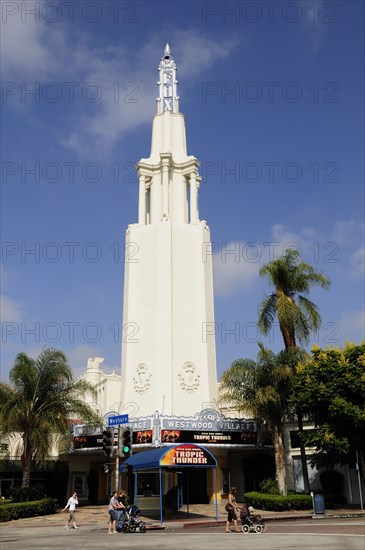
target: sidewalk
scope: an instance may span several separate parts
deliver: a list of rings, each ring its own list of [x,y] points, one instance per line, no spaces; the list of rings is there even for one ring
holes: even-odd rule
[[[208,505],[189,505],[189,514],[185,506],[176,514],[170,518],[164,518],[164,522],[162,526],[159,521],[148,518],[143,518],[146,522],[149,529],[171,529],[201,527],[206,527],[225,524],[227,514],[222,504],[218,504],[218,522],[215,518],[215,504]],[[332,510],[326,510],[325,514],[320,516],[315,516],[311,510],[278,512],[264,511],[259,512],[265,522],[283,520],[320,519],[361,517],[365,518],[365,512],[358,508],[343,508]],[[109,518],[108,513],[108,506],[104,505],[100,506],[89,506],[79,507],[76,512],[76,518],[77,524],[81,527],[87,527],[91,529],[102,530],[107,531]],[[16,526],[21,528],[38,527],[51,527],[59,529],[65,525],[69,514],[60,512],[51,515],[20,519],[0,524],[2,533],[8,529],[13,529],[16,521]]]

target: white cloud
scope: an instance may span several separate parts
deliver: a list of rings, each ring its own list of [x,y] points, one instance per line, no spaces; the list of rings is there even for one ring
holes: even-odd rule
[[[0,305],[1,317],[2,323],[16,323],[24,320],[24,314],[22,305],[18,302],[4,295],[0,295]]]
[[[350,274],[351,278],[356,279],[360,279],[364,280],[365,272],[365,247],[361,247],[351,254],[350,259]]]
[[[347,341],[358,343],[365,338],[365,310],[360,311],[345,311],[341,316],[338,323],[339,331],[339,336],[341,340],[342,346]]]
[[[351,243],[354,239],[364,240],[364,234],[365,226],[364,222],[359,220],[352,219],[350,220],[343,220],[336,223],[333,229],[333,238],[340,244],[346,245]]]
[[[157,66],[163,52],[164,38],[173,38],[172,53],[176,53],[178,69],[184,80],[179,92],[190,83],[192,79],[211,67],[216,61],[225,58],[234,46],[235,40],[231,37],[218,41],[203,34],[192,28],[163,30],[150,35],[142,46],[132,50],[121,45],[106,47],[96,47],[92,45],[92,36],[72,27],[73,35],[65,24],[48,25],[43,21],[22,23],[19,18],[9,18],[4,27],[3,41],[9,54],[4,61],[4,72],[7,80],[16,79],[18,86],[24,80],[31,89],[36,81],[41,84],[55,82],[60,88],[63,97],[69,97],[69,86],[65,86],[65,82],[78,82],[74,88],[75,102],[67,107],[65,123],[58,138],[61,143],[83,158],[97,156],[101,158],[115,146],[118,140],[142,124],[149,123],[155,111],[156,83],[158,77]],[[99,99],[95,102],[91,101],[94,95]]]
[[[29,19],[23,23],[19,15],[7,16],[3,21],[1,26],[2,30],[2,61],[3,71],[6,79],[18,79],[20,76],[23,80],[36,74],[37,79],[47,75],[51,62],[52,51],[48,47],[48,43],[45,25]]]
[[[97,346],[87,345],[81,344],[79,346],[65,350],[66,355],[68,363],[72,368],[75,377],[79,376],[86,370],[88,358],[103,357],[102,349]]]
[[[103,90],[102,100],[87,117],[83,114],[75,119],[72,129],[63,143],[83,157],[92,153],[102,156],[113,148],[119,139],[142,124],[149,123],[156,109],[154,98],[156,97],[157,63],[164,52],[160,34],[150,38],[148,42],[138,50],[132,53],[123,49],[110,49],[106,52],[94,51],[93,69],[86,77],[87,81],[97,82]],[[187,82],[211,66],[214,62],[227,56],[234,43],[231,39],[219,43],[207,37],[200,35],[193,29],[174,31],[173,51],[178,52],[177,68]],[[118,83],[119,95],[118,99],[113,90],[109,89],[114,82]],[[84,53],[85,61],[91,56],[87,49]],[[199,64],[195,61],[199,51]]]
[[[242,242],[231,242],[229,243],[221,243],[220,245],[213,245],[213,251],[215,246],[220,249],[213,255],[213,270],[214,290],[215,296],[223,296],[244,290],[250,287],[254,281],[258,276],[259,262],[262,255],[262,248],[257,246],[253,247],[249,246]]]
[[[315,228],[307,226],[295,232],[283,224],[276,224],[270,227],[270,237],[265,242],[255,243],[233,242],[229,243],[213,243],[212,247],[215,252],[213,256],[214,290],[217,296],[229,295],[249,288],[260,279],[258,272],[260,266],[281,256],[290,247],[298,250],[303,261],[308,262],[321,272],[329,275],[330,279],[337,274],[354,279],[359,279],[364,276],[365,248],[358,243],[363,243],[362,222],[355,220],[346,220],[337,223],[328,231],[327,235],[319,233]]]
[[[76,347],[64,350],[66,354],[68,363],[71,367],[74,375],[74,377],[79,377],[86,371],[88,359],[98,357],[106,358],[101,367],[105,374],[111,374],[114,370],[115,374],[120,375],[121,365],[108,365],[108,351],[103,350],[101,347],[82,344]]]
[[[305,227],[298,232],[294,232],[282,224],[275,224],[270,229],[270,237],[263,242],[251,243],[240,242],[220,243],[213,243],[213,251],[217,248],[219,249],[213,256],[214,290],[215,294],[220,296],[232,294],[250,288],[256,281],[260,280],[258,273],[260,266],[279,257],[289,248],[294,248],[298,250],[305,261],[315,263],[313,244],[323,239],[314,228]]]
[[[325,40],[326,34],[327,33],[324,21],[324,16],[329,16],[332,14],[326,8],[324,0],[319,0],[315,3],[312,3],[302,0],[299,5],[302,9],[304,15],[303,19],[303,27],[302,27],[307,34],[310,42],[312,57],[315,57],[321,48]],[[290,16],[294,18],[294,14]],[[332,18],[336,18],[334,14]]]
[[[303,255],[308,249],[308,243],[313,243],[313,239],[318,239],[318,236],[313,228],[306,227],[298,232],[296,233],[291,231],[285,226],[281,224],[276,224],[271,227],[272,244],[278,243],[278,246],[273,247],[273,252],[275,249],[275,258],[283,254],[287,248],[293,248],[298,250]]]

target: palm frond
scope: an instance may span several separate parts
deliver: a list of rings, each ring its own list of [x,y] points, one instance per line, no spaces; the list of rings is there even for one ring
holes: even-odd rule
[[[318,307],[313,302],[308,299],[304,297],[299,295],[297,298],[297,300],[301,310],[304,311],[307,318],[308,325],[310,330],[318,330],[321,324],[321,317],[319,313]]]
[[[276,313],[276,307],[275,309],[277,298],[276,294],[271,294],[273,295],[266,296],[262,302],[259,309],[259,317],[257,325],[263,334],[266,336],[273,325],[275,319]]]
[[[330,282],[326,276],[316,271],[310,264],[300,261],[300,253],[296,250],[288,249],[283,256],[261,267],[259,274],[267,278],[276,291],[271,297],[265,297],[260,306],[258,325],[263,334],[267,335],[277,315],[280,328],[286,348],[296,346],[296,336],[301,343],[308,343],[310,332],[319,328],[321,320],[317,307],[302,294],[308,294],[312,286],[320,286],[328,289]]]

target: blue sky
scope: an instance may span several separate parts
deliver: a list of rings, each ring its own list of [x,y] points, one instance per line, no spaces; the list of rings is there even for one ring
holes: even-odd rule
[[[149,155],[152,118],[156,110],[157,68],[165,42],[169,42],[178,67],[180,106],[186,121],[188,151],[201,161],[200,217],[209,223],[213,245],[217,359],[218,376],[238,357],[256,357],[259,339],[276,351],[283,346],[277,326],[267,339],[259,335],[255,327],[258,304],[270,288],[258,275],[259,266],[283,252],[287,246],[297,246],[304,258],[331,279],[331,290],[314,289],[310,297],[319,305],[323,320],[322,328],[312,340],[321,345],[343,345],[346,340],[358,342],[364,337],[364,80],[364,4],[356,1],[236,2],[85,1],[66,3],[60,2],[2,2],[2,215],[1,219],[2,377],[6,379],[18,351],[35,355],[46,345],[65,350],[76,375],[84,371],[88,357],[105,357],[104,370],[120,372],[125,228],[136,221],[138,183],[132,167],[141,158]]]

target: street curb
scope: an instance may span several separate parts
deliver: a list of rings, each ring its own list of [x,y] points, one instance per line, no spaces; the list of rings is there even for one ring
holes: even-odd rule
[[[309,514],[275,516],[269,517],[264,517],[263,519],[266,523],[280,521],[292,521],[312,519],[317,520],[326,519],[324,520],[346,518],[365,518],[365,513],[343,514],[313,515],[313,513],[307,513]],[[179,521],[173,522],[173,521],[163,524],[163,528],[167,529],[178,528],[182,528],[186,529],[193,528],[202,528],[218,526],[224,526],[227,520],[219,519],[217,520],[196,521],[180,522]],[[152,528],[161,528],[157,526]]]

